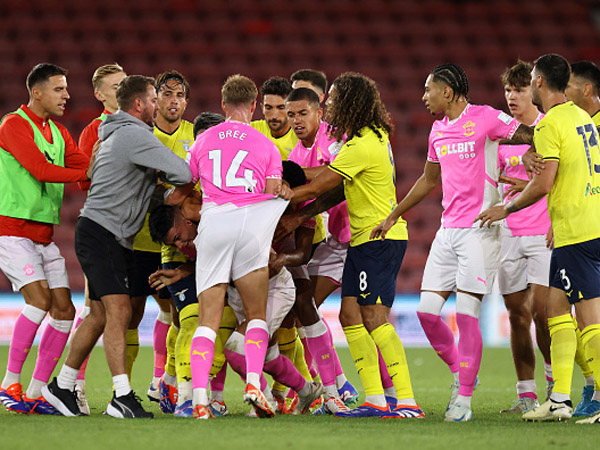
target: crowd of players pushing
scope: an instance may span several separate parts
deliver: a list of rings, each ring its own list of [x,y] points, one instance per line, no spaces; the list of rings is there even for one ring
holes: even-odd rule
[[[105,113],[81,134],[80,147],[84,149],[87,134],[90,169],[79,166],[78,178],[39,181],[86,181],[92,176],[91,190],[76,230],[76,251],[90,285],[90,312],[78,328],[58,378],[45,387],[55,366],[43,361],[44,336],[31,386],[22,394],[19,376],[24,356],[16,358],[12,347],[30,345],[42,317],[50,309],[51,326],[63,338],[61,355],[75,311],[69,318],[52,314],[52,309],[34,306],[18,269],[1,267],[27,300],[21,321],[28,323],[31,342],[14,337],[0,396],[6,408],[22,412],[58,412],[78,416],[86,408],[81,369],[102,331],[115,390],[106,412],[116,417],[148,417],[128,385],[143,303],[151,288],[168,288],[179,315],[172,318],[164,303],[155,329],[155,372],[148,396],[159,401],[163,411],[203,419],[226,413],[222,393],[227,363],[247,380],[244,398],[261,418],[287,409],[283,395],[287,385],[297,394],[291,410],[305,414],[323,392],[322,406],[318,411],[344,417],[424,418],[424,413],[415,401],[402,344],[386,316],[394,298],[395,280],[407,245],[406,223],[400,216],[423,199],[442,179],[444,214],[425,269],[417,315],[431,344],[454,374],[453,393],[446,412],[446,421],[471,421],[471,399],[482,355],[478,318],[482,296],[490,291],[497,269],[511,319],[511,342],[517,374],[518,401],[504,412],[524,412],[525,420],[566,420],[574,414],[570,402],[571,372],[575,354],[587,379],[582,401],[574,413],[598,420],[598,391],[593,387],[599,326],[593,321],[598,295],[591,288],[597,260],[581,269],[580,245],[594,245],[598,235],[578,221],[579,232],[564,223],[565,188],[550,190],[567,176],[555,176],[565,168],[591,191],[596,186],[597,132],[589,115],[565,100],[567,96],[599,120],[599,69],[587,61],[571,66],[558,55],[544,55],[532,66],[521,62],[505,72],[503,82],[512,117],[490,107],[467,103],[468,80],[458,65],[439,65],[427,78],[423,100],[432,114],[444,113],[443,119],[434,123],[423,175],[398,205],[395,198],[393,157],[387,136],[392,131],[373,80],[355,73],[342,74],[331,86],[325,122],[322,122],[326,80],[320,71],[297,71],[290,84],[277,76],[261,87],[264,120],[250,123],[258,90],[247,77],[231,76],[221,89],[226,119],[213,113],[202,113],[192,125],[181,119],[189,96],[188,82],[174,70],[154,79],[125,75],[120,66],[102,66],[93,78],[97,98],[105,104]],[[349,410],[358,395],[346,380],[332,345],[330,330],[316,308],[341,283],[342,305],[339,316],[366,394],[365,404]],[[66,72],[51,73],[33,84],[29,75],[30,112],[41,107],[44,126],[50,114],[61,115],[66,97]],[[165,179],[177,186],[166,196],[166,202],[175,206],[149,206],[151,238],[163,242],[162,270],[155,272],[158,257],[141,228],[160,169]],[[539,345],[545,360],[548,400],[539,407],[533,377],[535,362],[529,327],[533,314]],[[457,291],[458,348],[449,327],[441,319],[441,309],[451,292]],[[590,221],[596,214],[595,195],[567,214]],[[555,225],[552,265],[545,234],[553,235],[544,199],[550,191],[550,217]],[[498,180],[508,184],[508,197],[523,189],[523,193],[501,207]],[[37,282],[54,299],[61,288],[57,279]],[[275,251],[269,248],[276,224],[290,198],[295,210],[283,216],[275,234]],[[164,151],[164,145],[150,138],[159,92],[155,134],[180,157]],[[567,294],[574,304],[583,336],[578,340]],[[536,205],[507,219],[506,225],[480,228],[528,206]],[[523,160],[537,173],[527,185]],[[562,130],[574,115],[573,141]],[[262,370],[283,384],[268,388]],[[41,91],[62,92],[55,105]],[[583,156],[575,167],[568,163],[580,146]],[[318,213],[328,210],[328,238]],[[544,122],[531,97],[548,115]],[[529,148],[537,125],[534,141],[541,156]],[[202,186],[204,201],[194,189],[195,182]],[[338,188],[343,184],[348,209]],[[305,170],[281,160],[295,161]],[[318,197],[302,209],[299,204]]]

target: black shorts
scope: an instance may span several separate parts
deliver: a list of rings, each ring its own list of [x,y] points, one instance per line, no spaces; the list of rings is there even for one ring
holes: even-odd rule
[[[562,290],[566,293],[569,303],[573,304],[582,299],[588,299],[600,297],[600,238],[589,241],[560,247],[553,249],[550,264],[550,286]]]
[[[359,305],[367,305],[382,304],[391,308],[396,294],[396,280],[407,246],[407,240],[378,240],[367,242],[354,247],[349,247],[342,277],[342,297],[357,297]]]
[[[161,268],[161,252],[150,252],[134,250],[134,276],[131,282],[131,297],[145,297],[157,294],[156,290],[150,287],[148,279],[150,275]],[[158,292],[159,298],[165,299],[169,299],[170,297],[169,291],[165,288]]]
[[[130,282],[134,275],[134,258],[133,251],[126,248],[119,244],[113,234],[95,222],[85,217],[80,217],[75,230],[75,251],[83,271],[88,281],[90,299],[99,301],[104,295],[119,294],[130,295]]]
[[[167,286],[168,291],[172,299],[174,300],[177,311],[180,311],[187,306],[191,304],[198,303],[196,292],[195,274],[192,274],[171,285]],[[175,269],[184,263],[179,262],[171,262],[162,264],[162,269]]]

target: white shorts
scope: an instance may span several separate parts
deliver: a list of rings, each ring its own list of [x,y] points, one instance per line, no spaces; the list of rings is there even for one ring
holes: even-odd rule
[[[291,275],[288,270],[284,267],[280,272],[269,280],[269,290],[267,304],[266,319],[269,331],[269,335],[273,336],[294,304],[295,300],[295,286]],[[238,324],[246,320],[241,299],[237,290],[233,286],[229,286],[227,290],[228,296],[228,303],[233,310],[238,321]]]
[[[341,243],[331,236],[329,236],[325,243],[320,244],[316,249],[311,259],[308,264],[308,272],[310,276],[319,276],[328,277],[337,284],[341,283],[344,265],[346,258],[349,243]]]
[[[529,284],[534,283],[543,286],[548,286],[549,281],[551,250],[546,247],[546,235],[516,236],[505,236],[502,237],[502,245],[500,263],[498,273],[500,294],[505,295],[510,294],[527,289]]]
[[[196,285],[198,294],[219,283],[227,283],[231,280],[236,280],[257,269],[267,266],[269,258],[271,243],[275,228],[283,212],[288,205],[288,201],[278,198],[274,198],[251,205],[240,207],[230,204],[218,206],[211,206],[202,210],[200,222],[198,226],[198,234],[194,241],[197,253],[196,266]]]
[[[500,250],[500,226],[463,229],[455,228],[439,228],[431,247],[424,271],[421,289],[429,291],[453,291],[457,290],[478,294],[487,294],[491,292],[499,264]]]
[[[12,236],[0,236],[0,268],[11,282],[13,290],[17,292],[26,285],[36,281],[47,280],[49,289],[64,288],[70,288],[64,259],[55,243],[44,244],[35,242],[27,238]]]

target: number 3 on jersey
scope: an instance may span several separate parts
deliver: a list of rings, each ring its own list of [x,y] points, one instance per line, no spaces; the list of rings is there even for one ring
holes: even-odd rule
[[[244,150],[239,150],[236,154],[226,172],[225,179],[225,188],[240,187],[244,187],[246,192],[253,193],[257,183],[253,176],[253,170],[245,168],[243,177],[238,177],[237,174],[241,165],[248,154],[248,152]],[[222,173],[222,150],[217,149],[209,151],[208,156],[213,163],[213,184],[220,189],[223,190]]]

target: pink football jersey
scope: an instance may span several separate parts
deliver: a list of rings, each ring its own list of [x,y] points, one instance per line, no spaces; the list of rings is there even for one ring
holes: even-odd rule
[[[300,140],[298,142],[288,157],[288,160],[295,162],[302,167],[317,167],[325,164],[328,165],[335,159],[344,143],[336,141],[328,132],[328,123],[322,122],[316,135],[314,145],[310,148],[306,148]],[[328,222],[328,231],[338,242],[345,243],[350,241],[350,228],[348,210],[346,201],[345,201],[328,210],[329,217]]]
[[[469,228],[480,225],[472,223],[483,210],[500,202],[498,187],[499,170],[498,165],[498,140],[511,137],[519,125],[518,121],[505,113],[486,105],[476,105],[468,104],[463,112],[458,118],[449,121],[448,116],[434,122],[429,138],[428,161],[441,164],[441,171],[443,198],[442,203],[444,210],[442,217],[442,225],[446,228]]]
[[[204,204],[220,204],[231,203],[239,207],[256,203],[274,197],[264,193],[267,178],[282,178],[282,163],[280,154],[276,147],[269,139],[247,124],[235,121],[227,121],[205,131],[199,135],[191,149],[190,167],[194,183],[200,179]]]
[[[506,219],[506,223],[511,235],[515,236],[532,235],[542,235],[548,232],[550,225],[550,221],[547,206],[547,200],[545,196],[544,198],[529,207],[509,215]],[[528,178],[522,159],[523,154],[529,150],[530,145],[499,145],[499,163],[500,171],[509,177],[527,180]],[[545,116],[540,113],[535,121],[532,125],[536,125]],[[507,185],[504,189],[505,193],[509,186]]]

